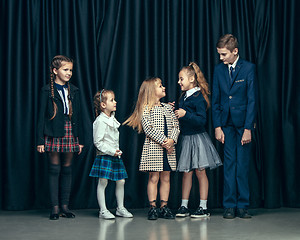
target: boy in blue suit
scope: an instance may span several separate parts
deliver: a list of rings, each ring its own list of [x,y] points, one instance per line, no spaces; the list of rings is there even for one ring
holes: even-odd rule
[[[222,62],[215,67],[213,79],[212,104],[212,111],[213,123],[215,130],[215,136],[217,140],[224,144],[224,181],[223,200],[224,212],[223,217],[227,219],[231,219],[237,216],[241,218],[252,218],[248,212],[249,200],[249,189],[248,176],[249,170],[250,144],[252,136],[251,131],[254,127],[254,122],[256,113],[255,98],[255,65],[240,58],[238,54],[238,43],[236,38],[231,34],[226,34],[221,37],[216,46]]]

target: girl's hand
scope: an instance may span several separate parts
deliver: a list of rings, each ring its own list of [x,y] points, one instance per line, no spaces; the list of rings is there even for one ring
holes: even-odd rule
[[[167,149],[168,152],[169,150],[169,149],[173,148],[174,144],[174,140],[172,139],[167,139],[167,141],[166,139],[162,145],[163,147]]]
[[[171,102],[168,102],[169,105],[172,106],[172,110],[174,111],[175,107],[175,101]]]
[[[44,153],[45,152],[45,148],[44,145],[38,145],[37,147],[37,151],[40,153]]]
[[[184,109],[180,108],[177,110],[175,110],[175,115],[178,119],[184,117],[186,113],[186,111]]]
[[[79,150],[78,155],[82,153],[82,148],[83,150],[84,145],[79,145]]]
[[[251,130],[247,129],[245,129],[242,137],[241,142],[242,145],[247,144],[251,142]]]
[[[122,151],[120,150],[116,150],[115,155],[113,156],[117,157],[122,155]]]

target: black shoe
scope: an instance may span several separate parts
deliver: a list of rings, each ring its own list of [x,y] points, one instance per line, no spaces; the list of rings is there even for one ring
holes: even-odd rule
[[[202,207],[198,207],[195,212],[191,214],[191,217],[194,218],[201,218],[208,217],[210,216],[210,212],[209,214],[206,208],[205,211]]]
[[[223,218],[228,219],[232,219],[236,217],[235,210],[234,208],[228,208],[224,210]]]
[[[253,217],[249,214],[248,209],[238,208],[237,211],[237,216],[244,219],[249,219]]]
[[[75,214],[69,211],[62,211],[61,213],[61,217],[71,218],[75,218]]]
[[[159,216],[160,218],[171,219],[175,219],[175,217],[173,213],[171,211],[167,206],[167,205],[164,206],[159,209]]]
[[[190,215],[190,213],[188,209],[189,208],[184,207],[186,206],[181,206],[178,210],[176,214],[176,217],[185,217]]]
[[[155,207],[150,207],[149,211],[148,212],[148,220],[157,220],[158,219],[158,215],[157,208]]]
[[[50,213],[49,219],[52,220],[58,220],[59,218],[59,214],[55,213]]]

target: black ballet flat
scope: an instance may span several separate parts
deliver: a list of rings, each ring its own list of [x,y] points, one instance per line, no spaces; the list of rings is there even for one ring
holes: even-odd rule
[[[53,213],[51,213],[49,217],[50,220],[58,220],[59,218],[59,214]]]
[[[71,218],[75,218],[75,214],[71,212],[61,212],[61,217]]]

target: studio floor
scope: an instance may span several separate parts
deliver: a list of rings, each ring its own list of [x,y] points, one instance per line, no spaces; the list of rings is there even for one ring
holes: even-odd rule
[[[97,215],[98,213],[97,209],[79,210],[73,210],[77,217],[74,219],[69,219],[61,218],[55,222],[48,219],[48,210],[14,211],[0,211],[0,240],[41,240],[45,239],[74,240],[88,240],[92,239],[97,240],[141,240],[145,239],[154,240],[177,240],[175,239],[190,240],[195,239],[199,240],[229,239],[234,240],[238,239],[253,240],[251,239],[275,240],[300,239],[300,208],[281,208],[272,210],[260,209],[251,209],[252,219],[247,220],[236,218],[232,220],[226,220],[222,218],[222,209],[212,210],[212,215],[206,219],[177,218],[174,220],[159,219],[155,221],[150,221],[146,219],[147,209],[142,209],[130,210],[134,215],[133,219],[117,218],[114,220],[108,220],[98,219]]]

